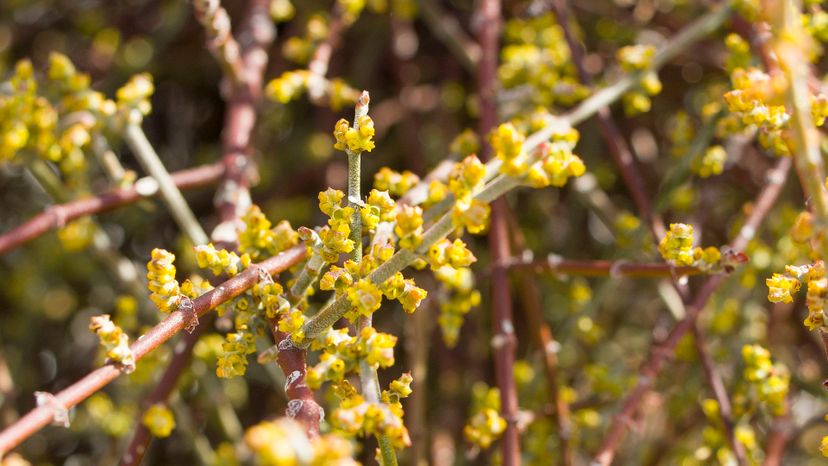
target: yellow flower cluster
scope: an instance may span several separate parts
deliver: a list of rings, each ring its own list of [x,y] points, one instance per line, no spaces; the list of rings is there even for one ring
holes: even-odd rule
[[[116,95],[118,108],[125,123],[134,124],[140,124],[144,117],[150,113],[151,109],[150,98],[154,92],[154,88],[152,76],[147,73],[143,73],[134,76],[122,87],[117,90]]]
[[[374,188],[381,191],[387,191],[393,196],[398,197],[402,196],[406,193],[418,183],[420,179],[417,175],[407,170],[400,173],[393,170],[387,167],[383,167],[374,174]]]
[[[383,245],[375,244],[359,263],[349,260],[344,263],[344,268],[333,265],[323,275],[320,281],[320,289],[328,291],[335,290],[337,294],[345,293],[352,307],[344,316],[353,322],[361,315],[367,316],[379,309],[383,295],[386,299],[399,301],[406,312],[411,313],[417,309],[422,301],[427,295],[426,291],[416,286],[415,282],[410,279],[405,279],[401,272],[398,272],[381,284],[377,285],[371,282],[367,277],[380,265],[392,257],[394,253],[393,245],[389,242]]]
[[[540,159],[531,165],[526,175],[526,181],[532,188],[543,188],[548,186],[563,187],[570,177],[579,177],[585,173],[586,168],[582,160],[572,152],[579,139],[579,132],[565,124],[561,130],[552,135],[549,143],[545,143],[538,147],[535,156]]]
[[[475,287],[474,273],[467,267],[456,268],[446,264],[434,270],[434,276],[446,290],[438,295],[440,302],[440,313],[438,321],[444,341],[448,347],[454,347],[457,343],[465,315],[481,303],[481,294]]]
[[[752,59],[752,54],[750,48],[750,44],[739,35],[735,33],[729,33],[725,39],[725,45],[728,51],[728,55],[726,59],[725,66],[727,71],[731,72],[738,68],[747,68],[750,66]]]
[[[437,270],[444,266],[449,266],[456,269],[469,266],[477,260],[473,253],[468,249],[466,244],[459,238],[452,241],[444,239],[434,244],[429,248],[428,255],[428,262],[432,270]]]
[[[476,155],[470,155],[454,165],[449,175],[448,182],[448,188],[458,201],[468,201],[482,185],[486,175],[486,166],[480,161]]]
[[[828,115],[828,96],[822,93],[820,93],[812,98],[811,105],[811,113],[815,126],[823,126]]]
[[[351,228],[350,224],[354,209],[348,206],[342,206],[341,202],[344,197],[344,192],[330,188],[318,195],[320,211],[329,216],[328,224],[321,229],[318,234],[323,245],[322,258],[329,263],[338,262],[340,254],[351,252],[355,246],[354,241],[350,239]]]
[[[239,252],[248,254],[253,261],[259,261],[273,256],[298,244],[299,236],[287,220],[280,221],[274,228],[258,206],[253,204],[242,219],[245,226],[243,230],[238,233]]]
[[[346,269],[335,266],[331,266],[329,270],[324,274],[320,280],[320,290],[330,291],[334,290],[340,293],[350,287],[353,282],[353,277]]]
[[[105,392],[99,391],[93,395],[85,402],[83,406],[92,422],[99,426],[109,435],[116,438],[122,437],[130,433],[134,429],[135,410],[135,406],[122,403],[116,405],[112,400]],[[10,466],[24,466],[11,464]],[[7,466],[4,462],[0,464]]]
[[[284,290],[281,284],[274,282],[264,282],[260,281],[250,289],[252,297],[257,301],[256,311],[262,311],[267,318],[272,319],[287,313],[290,307],[289,303],[284,296]]]
[[[341,401],[339,407],[333,412],[331,422],[337,431],[350,436],[361,435],[365,436],[374,435],[382,435],[387,436],[394,448],[399,449],[410,446],[411,442],[408,431],[403,422],[403,413],[398,403],[391,404],[383,402],[372,403],[367,401],[344,379],[336,385],[335,392]]]
[[[291,310],[279,320],[278,329],[283,332],[290,334],[292,341],[298,344],[300,344],[304,342],[305,335],[302,329],[305,319],[303,312],[298,309]]]
[[[473,399],[473,414],[464,428],[464,435],[467,440],[483,449],[487,449],[506,430],[506,421],[499,415],[500,409],[500,396],[499,389],[495,387],[491,388],[482,383],[477,382],[472,389]]]
[[[105,348],[107,358],[121,365],[127,373],[134,371],[135,367],[135,356],[129,345],[129,338],[123,330],[112,322],[109,315],[103,314],[91,318],[89,329],[97,334],[101,343]]]
[[[311,389],[318,389],[326,381],[342,381],[346,373],[353,370],[356,363],[351,350],[355,343],[355,337],[350,336],[347,329],[328,329],[323,336],[312,342],[311,348],[315,350],[324,349],[317,364],[307,369],[306,382]]]
[[[824,262],[818,261],[809,270],[807,276],[807,289],[806,304],[809,314],[804,323],[811,330],[819,328],[826,329],[825,306],[826,297],[828,297],[828,279],[825,271]]]
[[[527,168],[525,163],[521,157],[522,151],[522,145],[525,140],[525,136],[515,128],[515,126],[510,122],[499,125],[493,132],[490,138],[490,142],[496,157],[502,161],[500,172],[512,176],[519,176],[526,172]]]
[[[207,292],[213,289],[213,286],[205,279],[197,275],[194,275],[189,278],[184,280],[184,281],[180,286],[180,294],[191,299],[195,299]]]
[[[285,41],[282,51],[285,58],[299,64],[307,64],[311,57],[319,42],[323,41],[328,34],[328,27],[327,20],[322,14],[313,14],[309,18],[304,30],[304,36],[292,36]]]
[[[270,99],[285,104],[300,97],[306,91],[310,72],[306,70],[285,71],[281,76],[270,81],[265,88],[265,95]]]
[[[353,446],[350,442],[336,434],[326,434],[310,440],[299,422],[285,418],[281,418],[274,421],[265,421],[246,430],[244,437],[245,444],[252,452],[258,464],[265,466],[357,466],[360,464],[351,458],[354,456]]]
[[[741,124],[747,127],[756,127],[760,130],[759,141],[762,146],[778,155],[790,155],[790,150],[785,133],[789,125],[790,116],[785,108],[783,100],[787,83],[784,77],[775,75],[772,77],[764,72],[755,68],[737,68],[731,74],[731,78],[733,89],[723,96],[730,112],[738,117]]]
[[[341,382],[347,374],[356,369],[360,361],[364,361],[375,368],[381,367],[386,368],[394,365],[394,355],[393,351],[397,341],[397,337],[376,331],[373,327],[365,327],[357,337],[349,336],[347,329],[329,329],[325,335],[312,342],[311,348],[323,350],[319,363],[308,369],[306,383],[313,389],[318,389],[324,381]]]
[[[366,204],[360,208],[360,212],[363,228],[372,232],[380,222],[393,222],[396,218],[396,211],[395,213],[396,204],[390,196],[388,191],[381,191],[374,188],[369,194]]]
[[[85,189],[88,183],[85,176],[86,160],[85,152],[88,148],[93,137],[106,127],[122,125],[134,109],[139,119],[149,111],[148,95],[153,92],[150,77],[143,75],[136,76],[119,92],[118,102],[106,99],[102,94],[91,89],[89,76],[78,72],[66,56],[54,52],[50,57],[46,78],[37,81],[31,61],[22,60],[17,63],[13,75],[0,86],[7,90],[0,102],[0,161],[13,160],[16,154],[25,151],[45,160],[57,163],[69,186],[74,188]]]
[[[401,409],[400,400],[408,397],[413,391],[410,386],[413,381],[413,376],[409,373],[403,373],[400,377],[389,384],[389,390],[384,390],[382,394],[382,401],[389,404],[394,405]]]
[[[817,261],[811,265],[797,266],[786,266],[784,274],[774,273],[771,278],[765,279],[769,290],[768,297],[769,301],[788,303],[793,302],[793,294],[800,289],[802,280],[806,281],[807,285],[806,305],[809,312],[803,324],[811,330],[820,329],[828,329],[826,322],[825,302],[828,297],[828,279],[823,261]]]
[[[393,366],[394,362],[394,355],[393,351],[398,338],[392,335],[378,332],[372,327],[366,327],[361,331],[356,343],[355,353],[358,358],[364,360],[373,367],[381,367],[385,368]]]
[[[356,317],[360,316],[370,316],[381,307],[382,299],[382,293],[377,285],[373,284],[369,279],[361,279],[354,285],[348,288],[347,295],[352,307],[353,311],[352,315],[347,315],[352,322],[356,322]]]
[[[670,152],[673,157],[680,158],[686,155],[695,135],[695,131],[690,117],[686,111],[680,111],[669,121],[668,128],[668,137],[671,144]]]
[[[791,239],[799,243],[807,243],[812,238],[814,234],[813,215],[807,211],[802,211],[797,217],[793,225],[790,230]]]
[[[142,423],[154,437],[165,438],[169,436],[176,425],[172,411],[167,406],[162,403],[157,403],[148,408],[142,417]]]
[[[322,87],[322,91],[327,98],[327,104],[332,110],[336,111],[347,105],[353,104],[357,99],[359,94],[357,90],[353,88],[340,78],[334,78],[329,81],[319,77],[314,77],[309,70],[294,70],[285,72],[280,76],[270,81],[265,88],[265,96],[272,100],[282,104],[286,104],[301,97],[308,89],[312,82],[316,79]]]
[[[26,160],[15,155],[24,152],[57,164],[68,186],[85,190],[88,184],[85,169],[87,164],[85,155],[93,136],[110,124],[117,124],[125,110],[122,103],[117,104],[90,88],[90,79],[88,75],[78,72],[66,56],[56,53],[51,55],[45,79],[37,80],[31,62],[25,59],[18,62],[11,77],[0,85],[4,90],[4,96],[0,101],[0,161]]]
[[[399,239],[399,245],[401,248],[414,249],[418,247],[422,240],[424,219],[422,210],[419,206],[403,205],[397,210],[396,223],[394,230]]]
[[[551,12],[527,18],[519,17],[507,21],[504,28],[504,46],[501,51],[501,64],[498,69],[498,76],[505,89],[527,87],[531,88],[527,95],[528,105],[548,108],[557,105],[571,106],[590,94],[590,90],[580,83],[571,64],[570,52],[562,31],[555,16]]]
[[[175,277],[176,273],[176,269],[174,265],[175,256],[171,253],[163,249],[155,248],[151,254],[151,259],[147,264],[147,273],[148,287],[151,292],[150,298],[159,310],[163,312],[168,313],[176,309],[181,298],[181,294],[179,284]]]
[[[358,153],[372,151],[375,146],[373,139],[375,132],[374,123],[370,116],[365,115],[358,118],[355,127],[350,127],[349,123],[346,119],[341,119],[336,123],[333,134],[336,141],[334,145],[335,149],[344,151],[346,150]]]
[[[99,230],[96,222],[90,217],[83,217],[72,221],[57,231],[57,235],[60,242],[65,251],[70,252],[76,252],[81,251],[88,247],[94,239],[95,233]]]
[[[633,247],[639,243],[643,239],[640,233],[641,223],[641,219],[628,211],[624,210],[617,215],[614,222],[613,229],[616,239],[616,244],[622,247]]]
[[[248,267],[252,262],[250,255],[246,253],[239,256],[234,252],[223,249],[219,250],[211,243],[204,245],[199,245],[194,247],[197,263],[200,268],[209,269],[217,276],[224,273],[231,277],[236,275]]]
[[[463,157],[478,153],[480,150],[480,143],[477,134],[474,130],[467,128],[456,136],[451,143],[449,147],[450,153]]]
[[[664,238],[660,241],[658,249],[662,257],[667,261],[679,266],[693,266],[707,271],[716,269],[722,266],[722,256],[720,251],[714,247],[700,248],[702,247],[693,247],[693,226],[680,223],[673,223]]]
[[[789,303],[793,302],[793,294],[797,292],[801,285],[800,281],[796,278],[785,275],[784,274],[774,273],[771,278],[766,279],[766,285],[769,289],[768,298],[770,302],[779,303]]]
[[[710,423],[702,430],[702,438],[705,446],[715,452],[715,456],[710,456],[717,458],[722,465],[737,461],[731,448],[721,416],[720,404],[714,399],[704,399],[701,404],[702,410]],[[748,464],[758,464],[762,453],[759,447],[754,429],[747,423],[740,423],[734,426],[734,437],[744,448]]]
[[[778,416],[783,414],[787,411],[786,400],[789,387],[790,375],[786,367],[780,364],[774,365],[768,350],[759,345],[744,345],[742,349],[742,355],[745,363],[744,376],[756,389],[758,398],[761,402],[765,403],[772,414]]]
[[[653,64],[653,60],[656,54],[656,49],[650,45],[634,45],[623,47],[617,51],[616,56],[622,69],[629,73],[643,73],[637,89],[627,93],[623,97],[625,112],[629,115],[648,112],[651,107],[650,97],[659,94],[663,87],[655,71],[649,70]]]
[[[619,49],[616,53],[616,57],[623,70],[627,72],[634,72],[646,70],[651,68],[657,50],[651,45],[638,45],[625,46]]]
[[[721,174],[723,172],[725,163],[727,158],[727,153],[721,145],[715,145],[710,147],[709,147],[701,157],[693,160],[691,168],[693,172],[702,178],[707,178],[712,176]]]
[[[455,202],[451,212],[453,225],[459,230],[466,229],[473,234],[482,233],[488,228],[491,209],[489,205],[473,197],[477,190],[482,186],[486,173],[486,166],[474,155],[470,155],[454,165],[448,179],[448,189],[455,197]]]
[[[227,333],[226,340],[222,346],[223,353],[218,357],[216,372],[217,376],[221,378],[231,378],[236,376],[245,375],[248,363],[246,356],[256,351],[254,335],[249,332]]]

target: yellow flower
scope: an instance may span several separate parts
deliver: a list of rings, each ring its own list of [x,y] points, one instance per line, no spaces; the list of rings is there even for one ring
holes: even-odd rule
[[[801,285],[800,281],[796,279],[782,274],[774,273],[772,277],[766,280],[766,284],[769,289],[768,300],[775,303],[781,302],[788,303],[793,302],[793,298],[792,294],[797,292]]]
[[[693,243],[693,226],[680,223],[672,223],[666,235],[659,244],[658,249],[664,259],[680,266],[692,265],[694,260],[692,247]]]
[[[163,404],[158,403],[151,406],[145,413],[142,418],[142,422],[152,435],[159,438],[165,438],[169,436],[176,425],[174,417],[170,409]]]
[[[361,316],[369,316],[374,312],[380,308],[382,300],[382,294],[378,287],[369,280],[365,279],[361,279],[353,286],[348,289],[348,298],[351,304]]]

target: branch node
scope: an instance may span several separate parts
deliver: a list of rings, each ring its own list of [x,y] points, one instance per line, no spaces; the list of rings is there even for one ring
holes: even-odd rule
[[[297,347],[293,342],[291,337],[289,336],[279,342],[277,346],[279,351],[288,351],[296,349]]]
[[[302,376],[301,372],[297,370],[294,370],[287,376],[285,386],[284,388],[285,392],[288,392],[292,385],[298,381]]]
[[[65,210],[62,206],[58,205],[53,205],[46,208],[46,213],[54,218],[53,222],[57,228],[62,228],[66,225],[67,221],[67,216]]]
[[[178,309],[186,314],[189,314],[189,319],[185,328],[185,331],[190,334],[192,334],[198,326],[199,322],[198,315],[194,308],[193,301],[188,296],[183,296],[179,303]]]
[[[48,392],[40,391],[36,391],[34,394],[36,401],[37,407],[44,407],[50,411],[52,415],[52,424],[68,428],[70,425],[69,416],[67,408],[61,403],[57,399],[54,395]]]
[[[298,415],[302,408],[304,404],[304,400],[298,399],[293,399],[288,402],[286,412],[286,416],[293,419]]]

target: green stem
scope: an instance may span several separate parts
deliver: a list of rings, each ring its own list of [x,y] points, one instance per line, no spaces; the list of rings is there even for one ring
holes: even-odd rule
[[[66,202],[67,197],[61,181],[46,162],[40,159],[34,159],[27,165],[30,172],[37,182],[52,199],[59,203]]]
[[[201,226],[178,188],[139,125],[130,124],[125,127],[124,136],[127,143],[143,168],[158,182],[161,194],[176,222],[182,230],[195,245],[207,244],[210,240]]]
[[[354,242],[354,248],[350,255],[351,260],[357,263],[361,262],[363,253],[362,249],[362,225],[360,209],[362,204],[360,187],[361,181],[361,152],[346,150],[348,158],[348,205],[355,210],[352,215],[350,239]],[[379,403],[381,394],[376,367],[362,359],[359,363],[359,371],[362,393],[366,401],[370,403]],[[396,453],[387,435],[376,434],[380,450],[383,466],[397,466]],[[353,129],[359,130],[359,120],[368,113],[370,99],[367,91],[363,91],[356,104]],[[361,334],[363,329],[372,327],[372,315],[360,316],[357,322],[357,335]]]
[[[361,165],[361,152],[353,152],[347,150],[348,162],[348,205],[354,209],[351,221],[351,229],[350,238],[354,243],[354,248],[351,254],[351,258],[357,262],[360,262],[362,255],[362,225],[360,209],[361,205],[361,194],[360,185],[361,179],[360,175]],[[358,124],[354,124],[354,128],[358,128]]]
[[[657,70],[685,49],[691,44],[714,31],[730,16],[730,9],[726,6],[721,6],[712,10],[691,24],[680,32],[666,45],[657,52],[653,60],[651,69],[628,75],[611,85],[600,90],[563,117],[570,125],[574,126],[582,122],[596,113],[602,108],[607,107],[617,100],[639,82],[641,77],[646,71]],[[525,146],[535,147],[548,139],[552,135],[553,128],[548,128],[536,132],[526,140]]]
[[[799,20],[801,12],[794,2],[785,0],[782,3],[782,14],[777,16],[777,54],[781,53],[782,66],[789,83],[786,97],[792,110],[791,129],[794,145],[794,158],[797,174],[809,199],[810,209],[814,215],[814,223],[819,245],[816,249],[821,259],[828,260],[828,194],[824,188],[825,172],[820,147],[820,134],[814,125],[811,114],[811,93],[807,86],[810,73],[809,64],[802,50],[807,33],[803,31]]]
[[[446,213],[424,233],[422,243],[416,252],[410,249],[402,249],[398,251],[386,262],[382,264],[367,277],[373,284],[381,284],[397,272],[401,271],[413,262],[418,255],[426,254],[431,245],[444,238],[454,230],[450,213]],[[344,315],[351,307],[346,295],[342,295],[333,302],[322,309],[305,323],[303,329],[308,341],[313,339],[320,335]],[[520,185],[520,181],[511,177],[500,175],[487,185],[474,198],[488,203]]]
[[[94,134],[91,145],[98,162],[110,180],[120,185],[124,180],[127,173],[114,152],[113,152],[104,136],[100,134]]]
[[[305,294],[308,288],[313,284],[320,274],[325,264],[325,263],[320,254],[314,254],[305,264],[290,291],[292,301],[290,303],[294,306],[298,303]]]
[[[656,71],[686,49],[690,45],[719,28],[730,15],[731,9],[726,5],[713,9],[675,35],[670,42],[660,49],[655,56],[650,71]],[[625,75],[616,82],[596,92],[568,113],[559,117],[565,122],[574,127],[596,114],[600,110],[611,105],[640,81],[641,77],[646,71]],[[524,153],[529,153],[551,137],[556,130],[552,125],[528,136],[523,145],[522,149]],[[485,180],[489,181],[498,174],[501,163],[500,159],[495,158],[486,163],[487,173]],[[428,176],[414,190],[424,191],[427,185],[434,177]],[[424,201],[424,196],[418,196],[416,204]],[[451,205],[450,201],[436,204],[442,206]],[[445,179],[446,175],[435,177],[438,179]],[[431,215],[433,219],[434,214],[426,212],[425,216]]]
[[[672,41],[656,54],[652,68],[658,68],[682,51],[690,44],[719,27],[728,16],[730,10],[726,7],[719,7],[706,14],[677,35]],[[635,84],[637,76],[633,75],[623,78],[615,84],[596,93],[563,118],[572,125],[579,123],[615,101]],[[345,314],[350,307],[346,296],[341,296],[323,309],[305,323],[303,329],[309,341],[318,336]],[[494,159],[487,163],[487,179],[494,179],[474,197],[484,202],[490,202],[520,184],[517,179],[497,174],[500,160]],[[415,252],[409,249],[402,249],[368,276],[373,283],[381,283],[406,267],[416,258]],[[450,214],[445,213],[425,233],[419,251],[427,251],[432,244],[448,235],[453,229]],[[555,129],[547,128],[534,133],[524,142],[523,151],[531,151],[552,135]]]

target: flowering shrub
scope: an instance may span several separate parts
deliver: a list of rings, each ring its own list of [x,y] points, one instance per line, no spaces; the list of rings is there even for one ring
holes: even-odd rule
[[[822,154],[828,105],[823,73],[828,14],[818,2],[732,0],[708,6],[687,2],[452,2],[399,0],[138,2],[87,2],[70,6],[38,1],[13,2],[0,22],[0,201],[6,207],[0,237],[3,312],[0,318],[0,464],[259,464],[263,465],[528,464],[810,464],[828,456],[828,427],[822,382],[827,371],[828,187]]]

